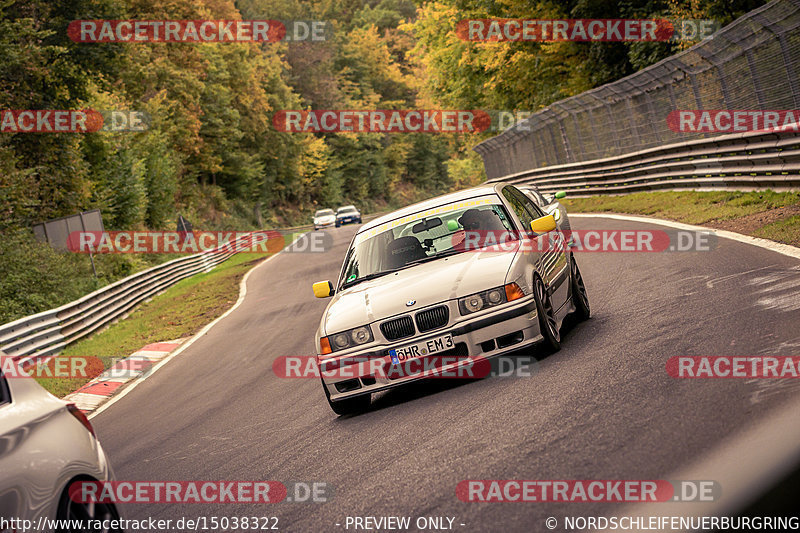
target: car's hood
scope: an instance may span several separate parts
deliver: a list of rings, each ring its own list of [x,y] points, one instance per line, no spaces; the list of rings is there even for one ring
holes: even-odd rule
[[[341,218],[348,217],[359,216],[359,213],[357,212],[346,212],[348,213],[344,213],[336,215],[336,218]]]
[[[335,219],[335,215],[326,215],[324,216],[314,217],[314,222],[317,223],[329,223],[334,221]]]
[[[504,284],[511,264],[516,254],[512,251],[481,251],[467,252],[407,268],[398,272],[358,284],[335,295],[328,307],[323,318],[323,334],[328,335],[448,300],[461,297]],[[405,305],[412,300],[416,302],[411,306]]]

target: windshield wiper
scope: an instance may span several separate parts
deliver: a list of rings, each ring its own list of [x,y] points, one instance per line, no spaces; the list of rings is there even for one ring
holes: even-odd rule
[[[411,261],[405,264],[402,268],[405,268],[437,259],[454,255],[461,253],[466,250],[459,250],[450,248],[451,249],[436,253],[430,256],[429,256]]]
[[[347,288],[364,281],[366,281],[380,277],[389,274],[400,269],[395,269],[393,270],[388,270],[372,273],[356,279],[350,281],[346,281],[342,286],[342,288]]]

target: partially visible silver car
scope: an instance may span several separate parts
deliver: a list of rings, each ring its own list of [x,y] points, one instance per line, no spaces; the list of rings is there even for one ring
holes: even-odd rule
[[[69,489],[75,483],[97,481],[103,482],[114,480],[111,467],[88,419],[75,405],[59,399],[49,393],[32,378],[22,375],[15,363],[0,351],[0,520],[17,519],[16,525],[6,523],[7,530],[74,531],[87,530],[86,519],[106,521],[106,531],[119,531],[117,508],[111,503],[76,503],[69,496]],[[57,524],[53,520],[81,520],[84,527],[74,522]],[[23,529],[24,520],[32,521],[33,525]]]
[[[334,226],[336,222],[336,216],[335,212],[331,209],[323,209],[315,212],[313,219],[314,230]]]
[[[552,214],[562,230],[566,232],[570,231],[571,227],[566,208],[558,201],[566,197],[566,193],[562,190],[552,195],[546,195],[540,192],[536,186],[530,185],[527,186],[519,186],[518,188],[536,203],[546,214]]]

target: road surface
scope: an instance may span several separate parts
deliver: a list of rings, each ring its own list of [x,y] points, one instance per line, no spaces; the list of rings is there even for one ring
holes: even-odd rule
[[[276,356],[314,354],[314,333],[327,301],[313,298],[311,282],[336,278],[354,225],[332,230],[335,246],[325,254],[283,253],[251,273],[243,304],[172,361],[92,421],[120,480],[260,480],[326,482],[334,494],[327,504],[130,504],[122,508],[125,518],[172,518],[204,516],[277,516],[282,531],[344,531],[347,516],[430,516],[454,518],[455,531],[544,531],[547,517],[606,515],[622,510],[618,503],[464,503],[454,493],[459,480],[471,479],[670,479],[671,473],[713,451],[716,446],[800,394],[799,380],[677,380],[666,375],[665,361],[675,355],[797,355],[800,344],[800,267],[797,260],[749,245],[721,238],[715,251],[672,253],[585,253],[577,255],[587,286],[594,317],[563,334],[561,351],[541,359],[533,376],[522,378],[491,378],[478,381],[425,383],[381,394],[367,414],[337,418],[328,406],[317,379],[279,379],[271,368]],[[574,229],[665,229],[655,225],[599,218],[575,218]]]

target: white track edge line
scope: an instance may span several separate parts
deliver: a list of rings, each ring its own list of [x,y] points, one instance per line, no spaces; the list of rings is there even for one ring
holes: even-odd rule
[[[609,214],[599,213],[594,214],[588,213],[576,213],[574,214],[568,214],[568,218],[584,218],[601,217],[621,220],[650,223],[672,227],[679,229],[697,231],[709,231],[714,233],[718,236],[759,247],[794,258],[800,259],[800,248],[766,239],[746,235],[730,231],[676,222],[663,219],[630,215]]]
[[[308,231],[298,236],[288,245],[278,252],[267,258],[246,272],[239,285],[239,296],[235,304],[221,315],[205,326],[188,340],[158,363],[145,375],[141,375],[133,380],[118,394],[113,396],[87,417],[91,419],[98,415],[125,396],[171,360],[189,347],[201,337],[205,335],[211,328],[238,308],[244,300],[247,293],[246,283],[252,273],[291,246],[308,233]]]

